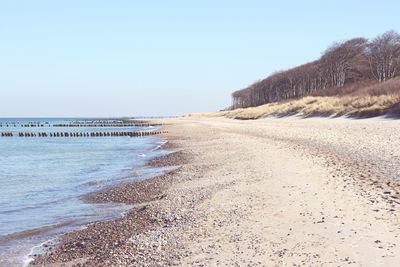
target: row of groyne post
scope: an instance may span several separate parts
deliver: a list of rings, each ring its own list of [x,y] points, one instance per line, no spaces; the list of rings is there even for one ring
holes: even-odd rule
[[[47,127],[51,125],[48,123],[22,123],[24,124],[18,123],[0,123],[0,127],[25,127],[23,128],[32,127]]]
[[[162,124],[144,123],[111,123],[113,124],[107,123],[66,123],[62,124],[54,124],[51,126],[56,127],[143,127],[158,126],[162,126]]]
[[[168,131],[135,131],[133,132],[1,132],[0,136],[3,137],[60,137],[125,137],[139,137],[155,135],[164,134]]]
[[[24,124],[12,123],[0,123],[0,127],[19,127],[23,128],[36,127],[143,127],[158,126],[162,126],[162,124],[155,123],[137,122],[130,123],[126,122],[116,123],[117,122],[111,123],[96,123],[76,122],[72,122],[70,123],[58,123],[54,124],[44,123],[28,123]]]

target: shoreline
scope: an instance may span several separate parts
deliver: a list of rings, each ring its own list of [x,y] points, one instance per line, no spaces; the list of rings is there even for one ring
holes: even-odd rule
[[[223,119],[182,118],[169,121],[166,147],[172,148],[178,152],[154,160],[155,166],[163,166],[167,163],[181,166],[177,170],[153,180],[141,181],[146,192],[140,202],[123,218],[107,222],[93,224],[84,229],[67,235],[66,241],[53,250],[53,254],[40,257],[33,263],[50,266],[70,265],[83,266],[218,266],[273,266],[306,264],[316,266],[353,264],[359,266],[396,266],[400,259],[400,226],[399,210],[400,186],[394,179],[400,171],[400,142],[397,137],[400,127],[397,121],[374,119],[362,120],[313,118],[304,120],[296,118],[274,119],[264,119],[256,121],[243,121]],[[137,192],[128,185],[121,185],[117,192]],[[126,201],[126,194],[111,193],[118,201]],[[107,199],[107,193],[99,194],[100,200]]]
[[[102,255],[96,254],[97,257],[88,262],[86,260],[92,253],[94,249],[96,250],[102,247],[109,249],[114,245],[118,246],[119,242],[115,235],[121,231],[121,225],[127,226],[126,232],[132,233],[132,235],[139,235],[154,228],[154,219],[152,219],[152,212],[147,211],[147,207],[149,202],[160,200],[165,197],[165,189],[171,185],[174,174],[179,171],[179,165],[186,161],[186,156],[180,151],[171,151],[171,149],[176,149],[176,145],[171,145],[171,141],[167,140],[164,143],[157,146],[156,150],[170,150],[168,154],[159,156],[152,159],[147,162],[144,167],[154,167],[162,169],[163,174],[137,181],[125,181],[104,189],[83,195],[81,199],[88,203],[120,203],[132,206],[120,217],[109,220],[94,222],[83,225],[81,229],[77,229],[63,234],[58,237],[59,241],[54,245],[47,247],[48,251],[42,254],[36,255],[27,255],[32,258],[26,266],[40,266],[44,264],[56,265],[70,263],[79,265],[81,261],[90,266],[95,266],[98,262],[99,258],[102,259]],[[129,223],[139,222],[132,228],[128,227]],[[124,236],[123,240],[129,239]],[[102,236],[105,232],[107,236]]]
[[[160,137],[154,136],[137,139],[123,138],[116,138],[68,140],[64,139],[50,140],[46,138],[34,140],[18,140],[14,139],[4,140],[3,159],[3,199],[1,209],[3,213],[0,241],[0,266],[20,266],[33,246],[60,235],[80,228],[88,223],[120,217],[127,209],[127,205],[105,203],[92,205],[82,202],[78,198],[86,193],[100,190],[128,180],[142,179],[160,174],[161,170],[144,166],[150,159],[165,153],[156,149],[165,141]],[[12,120],[13,125],[3,124],[3,130],[10,129],[17,132],[28,130],[37,131],[70,131],[65,127],[61,128],[57,123],[63,121],[71,121],[76,119],[41,119],[34,123],[24,123],[24,119],[16,118]],[[87,129],[106,131],[119,131],[136,130],[158,133],[159,126],[137,124],[132,122],[123,126],[113,124],[108,127],[93,124],[79,130]],[[26,151],[35,153],[27,155]],[[46,137],[46,133],[38,136]]]

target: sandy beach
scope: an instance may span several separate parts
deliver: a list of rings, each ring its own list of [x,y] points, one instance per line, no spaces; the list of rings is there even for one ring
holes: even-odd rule
[[[85,229],[66,234],[61,243],[45,254],[35,258],[32,266],[277,266],[341,266],[350,264],[356,266],[397,266],[400,261],[399,184],[398,177],[400,173],[400,123],[396,120],[378,118],[365,120],[316,118],[303,119],[294,117],[276,119],[272,118],[249,121],[243,121],[226,119],[184,118],[164,120],[167,143],[164,148],[176,151],[168,156],[154,160],[151,164],[158,166],[177,166],[176,170],[153,179],[123,185],[87,197],[92,201],[113,201],[133,204],[134,208],[122,218],[112,221],[90,224]]]

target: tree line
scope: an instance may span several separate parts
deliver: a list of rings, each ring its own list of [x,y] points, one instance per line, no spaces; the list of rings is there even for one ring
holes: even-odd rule
[[[389,31],[371,40],[363,38],[356,38],[342,42],[337,42],[331,45],[322,55],[318,60],[280,72],[275,73],[264,79],[256,82],[246,88],[236,91],[232,95],[232,108],[240,108],[251,107],[292,98],[297,98],[315,94],[333,87],[342,87],[351,83],[368,80],[375,80],[382,82],[392,79],[397,76],[400,76],[400,34],[394,31]]]

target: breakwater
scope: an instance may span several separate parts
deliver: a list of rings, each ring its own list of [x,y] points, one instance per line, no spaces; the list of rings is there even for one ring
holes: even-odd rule
[[[4,122],[0,123],[0,128],[9,127],[35,128],[36,127],[97,127],[138,127],[163,126],[159,123],[151,123],[144,121],[130,121],[120,120],[122,121],[114,120],[110,120],[108,121],[75,121],[60,123],[38,122],[27,122],[23,123],[13,122]]]
[[[0,137],[119,137],[123,136],[132,137],[138,137],[156,135],[167,133],[167,131],[144,131],[122,132],[116,132],[110,131],[108,132],[1,132]]]

